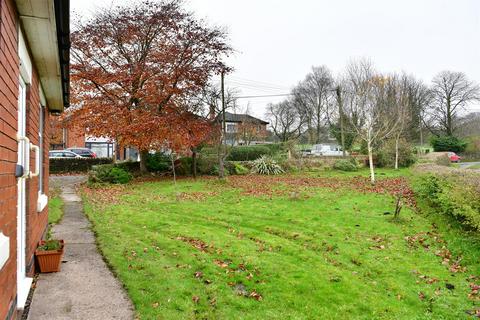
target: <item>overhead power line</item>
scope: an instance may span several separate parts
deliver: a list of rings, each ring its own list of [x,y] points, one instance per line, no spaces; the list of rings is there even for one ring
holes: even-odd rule
[[[278,97],[284,97],[293,95],[291,94],[274,94],[272,95],[260,95],[244,96],[235,97],[238,99],[244,99],[257,98],[261,98]]]
[[[247,79],[233,76],[232,76],[228,78],[236,82],[241,83],[259,86],[262,87],[281,88],[285,90],[289,90],[289,87],[287,86],[281,85],[265,82],[254,80]]]

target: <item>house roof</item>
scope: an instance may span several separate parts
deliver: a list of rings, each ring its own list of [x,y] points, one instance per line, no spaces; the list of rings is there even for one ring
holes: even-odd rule
[[[236,114],[228,112],[225,112],[225,116],[226,122],[232,122],[236,123],[249,122],[261,124],[265,125],[269,124],[269,123],[263,120],[259,119],[247,114]],[[221,114],[217,115],[217,119],[222,122],[222,118]]]
[[[68,107],[69,95],[69,74],[70,40],[69,0],[15,0],[15,2],[22,25],[31,54],[40,78],[40,82],[45,94],[48,106],[53,111],[62,111],[64,107]]]

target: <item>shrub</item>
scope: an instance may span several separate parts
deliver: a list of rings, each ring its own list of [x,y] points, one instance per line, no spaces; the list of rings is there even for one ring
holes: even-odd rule
[[[113,163],[113,159],[109,158],[55,158],[49,159],[50,169],[50,173],[74,173],[87,172],[92,169],[93,166],[98,165],[105,164],[109,164]]]
[[[358,170],[358,165],[355,163],[350,159],[341,159],[334,162],[333,168],[340,171],[353,172]],[[352,158],[355,162],[357,160],[353,158]]]
[[[171,171],[171,161],[169,156],[161,152],[158,152],[153,154],[149,154],[146,160],[146,166],[148,171],[151,172],[164,172]]]
[[[277,163],[277,162],[270,157],[266,156],[263,156],[253,161],[253,167],[252,171],[255,173],[267,175],[275,175],[280,174],[284,172],[282,168]]]
[[[239,163],[233,162],[228,162],[229,166],[228,165],[229,171],[229,173],[232,175],[245,175],[249,173],[250,171],[248,168],[243,165]]]
[[[193,161],[191,157],[183,157],[181,158],[176,160],[175,163],[175,170],[176,174],[180,176],[184,176],[191,175],[192,173],[192,163]]]
[[[250,161],[255,160],[265,155],[271,155],[272,153],[268,147],[264,146],[257,145],[255,146],[237,146],[232,148],[227,159],[227,160],[232,161]]]
[[[433,136],[430,141],[431,144],[435,152],[449,151],[458,153],[463,152],[466,148],[468,143],[456,137],[452,136]]]
[[[443,154],[435,159],[435,163],[438,165],[445,166],[449,166],[451,165],[451,161],[447,154]]]
[[[203,175],[214,175],[216,170],[217,176],[218,174],[218,157],[214,155],[203,155],[203,154],[198,158],[197,159],[197,173]],[[215,166],[217,166],[217,168],[215,171]]]
[[[449,215],[455,218],[465,225],[475,229],[480,230],[480,191],[479,177],[468,176],[461,174],[452,174],[448,175],[429,175],[421,177],[420,182],[415,185],[415,190],[417,194],[427,201],[437,212]]]
[[[480,160],[480,136],[472,136],[467,138],[468,144],[462,155],[463,160],[467,161],[471,161]]]
[[[271,155],[279,153],[283,151],[285,151],[286,148],[285,148],[284,144],[280,143],[276,143],[272,144],[268,144],[260,145],[267,148],[271,151],[270,152]]]
[[[140,172],[140,162],[136,161],[126,161],[122,162],[119,162],[115,163],[115,167],[120,168],[130,173],[136,173]]]
[[[131,174],[127,172],[127,171],[112,164],[105,165],[98,165],[93,167],[89,174],[89,183],[102,183],[123,184],[128,183],[132,178]]]
[[[383,144],[376,154],[377,159],[376,164],[379,167],[386,167],[395,168],[395,140],[389,140]],[[404,139],[400,139],[399,144],[399,159],[398,163],[399,167],[409,167],[416,162],[415,149]]]

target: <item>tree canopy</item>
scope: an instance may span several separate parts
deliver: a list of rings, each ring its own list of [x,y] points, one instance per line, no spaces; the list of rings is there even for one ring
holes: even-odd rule
[[[186,149],[203,139],[207,128],[205,119],[197,115],[194,104],[189,103],[191,97],[200,93],[213,75],[228,70],[222,60],[231,52],[226,33],[221,29],[207,26],[205,22],[197,19],[183,8],[181,1],[143,1],[132,6],[119,6],[112,9],[98,11],[89,21],[77,22],[76,30],[72,34],[72,93],[74,106],[73,117],[86,127],[90,135],[107,136],[123,144],[137,147],[142,151],[167,147],[177,150],[182,148]]]

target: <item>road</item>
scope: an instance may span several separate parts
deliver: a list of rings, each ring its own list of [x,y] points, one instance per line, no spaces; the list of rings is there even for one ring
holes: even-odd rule
[[[468,168],[475,165],[480,165],[480,162],[460,162],[459,164],[460,168]]]

